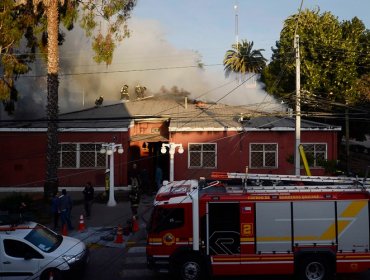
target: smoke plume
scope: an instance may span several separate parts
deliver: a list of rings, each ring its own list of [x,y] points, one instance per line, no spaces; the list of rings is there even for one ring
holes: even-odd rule
[[[220,65],[209,67],[197,67],[202,58],[197,51],[176,48],[167,41],[164,29],[157,21],[132,19],[128,24],[132,32],[130,38],[126,39],[116,48],[112,64],[108,66],[96,64],[93,60],[94,53],[91,49],[91,42],[78,27],[67,33],[64,44],[60,49],[59,109],[61,113],[92,107],[98,97],[104,96],[104,105],[118,102],[120,98],[120,91],[123,85],[128,85],[130,94],[134,92],[135,86],[140,85],[146,87],[145,95],[152,95],[172,91],[183,92],[190,98],[233,105],[248,105],[261,110],[281,110],[280,106],[262,90],[262,86],[257,82],[245,82],[232,79],[225,79],[222,64],[223,57],[219,57]],[[15,118],[22,118],[41,117],[45,115],[46,101],[46,72],[44,63],[40,60],[31,66],[33,70],[25,77],[21,77],[17,83],[20,94],[19,100],[16,105]]]

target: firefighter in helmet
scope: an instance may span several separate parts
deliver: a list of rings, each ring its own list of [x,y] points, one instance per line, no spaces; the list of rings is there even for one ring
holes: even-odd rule
[[[137,185],[132,185],[132,188],[129,194],[129,198],[132,212],[132,215],[137,215],[138,211],[138,209],[140,201],[140,194],[139,189]]]

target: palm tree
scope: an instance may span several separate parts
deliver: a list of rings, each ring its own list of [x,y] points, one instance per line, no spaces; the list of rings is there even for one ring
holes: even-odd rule
[[[243,74],[250,73],[261,73],[264,68],[265,68],[267,60],[262,55],[261,51],[264,51],[264,49],[253,50],[253,41],[249,42],[243,39],[241,43],[233,44],[232,47],[233,49],[226,52],[223,62],[224,66],[225,76],[228,77],[232,73],[239,73]]]
[[[46,170],[46,178],[44,188],[44,196],[49,197],[58,190],[58,168],[59,164],[58,157],[58,115],[59,111],[58,102],[58,91],[59,81],[58,77],[59,67],[59,4],[64,5],[66,0],[33,0],[33,4],[37,7],[40,2],[44,5],[46,11],[47,25],[47,108],[46,112],[48,125],[47,132]],[[120,35],[119,27],[125,24],[125,19],[129,17],[131,11],[136,4],[136,0],[126,0],[117,2],[111,1],[117,5],[112,5],[108,0],[102,7],[105,13],[104,15],[105,19],[109,19],[118,13],[116,22],[113,22],[106,38],[100,33],[93,41],[100,39],[99,44],[95,43],[95,47],[99,54],[95,58],[99,63],[103,61],[110,65],[112,55],[114,48],[114,44],[111,38],[112,33],[116,35],[117,40],[121,40],[129,35],[126,25],[124,28],[123,35]],[[93,30],[96,25],[90,17],[89,24],[86,25],[87,34]],[[107,42],[111,45],[108,56],[105,51],[100,51],[106,46]],[[90,9],[88,14],[93,13],[93,8]]]
[[[47,0],[49,1],[44,1],[46,5],[47,27],[47,96],[47,119],[48,123],[47,136],[46,174],[46,180],[44,190],[45,196],[49,196],[53,193],[55,193],[58,187],[58,177],[57,173],[58,169],[58,121],[57,123],[59,109],[58,104],[58,89],[59,83],[58,79],[59,63],[59,49],[58,45],[59,23],[59,15],[58,8],[59,0]]]
[[[96,54],[93,58],[97,63],[105,62],[108,66],[112,61],[113,53],[117,42],[129,37],[130,33],[127,24],[127,20],[136,4],[137,0],[97,0],[87,1],[65,0],[8,0],[1,7],[0,24],[0,54],[7,53],[18,46],[23,34],[27,40],[27,45],[33,52],[37,44],[43,54],[45,49],[45,42],[47,47],[46,55],[47,63],[47,106],[46,111],[48,127],[47,131],[46,176],[44,188],[44,193],[47,197],[58,189],[58,115],[59,111],[58,100],[59,45],[64,41],[64,35],[58,30],[61,22],[67,30],[71,30],[78,17],[81,13],[80,25],[85,31],[86,37],[92,37],[93,41],[92,47]],[[6,77],[0,80],[0,101],[11,99],[15,100],[16,90],[12,79],[18,75],[26,73],[31,69],[27,65],[28,59],[23,55],[21,60],[12,60],[7,65],[8,72]],[[28,13],[20,19],[15,23],[13,17],[19,13],[24,14]],[[107,24],[105,28],[101,27],[100,21],[105,21]],[[42,36],[34,36],[36,31],[42,32]],[[3,67],[4,59],[0,59],[0,67]],[[11,34],[5,38],[4,34]],[[107,33],[104,37],[102,33]]]

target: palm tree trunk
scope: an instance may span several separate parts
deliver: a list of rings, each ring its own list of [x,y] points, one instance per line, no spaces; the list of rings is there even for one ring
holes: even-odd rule
[[[47,27],[48,41],[47,68],[48,72],[47,79],[47,119],[48,123],[47,136],[46,174],[46,179],[44,187],[44,193],[45,197],[50,197],[58,188],[58,173],[57,175],[58,167],[58,114],[59,110],[58,105],[58,87],[59,83],[58,79],[59,61],[58,38],[58,29],[59,25],[58,18],[58,0],[48,0],[47,9]]]

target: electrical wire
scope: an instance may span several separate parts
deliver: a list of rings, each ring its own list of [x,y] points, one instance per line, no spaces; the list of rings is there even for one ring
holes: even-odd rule
[[[160,68],[158,69],[153,69],[137,70],[132,70],[135,71],[148,71],[159,70],[163,70],[163,68]],[[223,97],[218,100],[219,101],[221,100],[231,93],[237,88],[239,87],[239,86],[229,92]],[[94,74],[92,73],[81,73],[84,74]],[[172,68],[164,68],[165,69],[174,69]],[[235,135],[231,136],[229,137],[235,137]],[[223,137],[224,140],[227,137]],[[302,4],[303,2],[303,0],[302,0]],[[195,66],[190,66],[193,67]],[[216,141],[218,141],[217,139]]]

